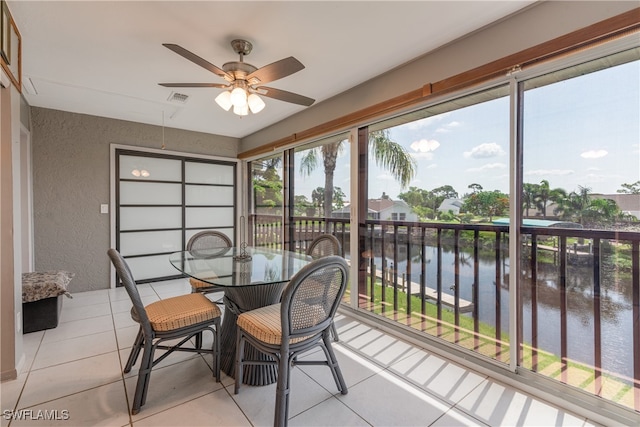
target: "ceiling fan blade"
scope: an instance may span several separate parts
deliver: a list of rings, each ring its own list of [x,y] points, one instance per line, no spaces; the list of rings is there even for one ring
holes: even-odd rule
[[[212,87],[215,88],[226,88],[231,86],[226,84],[210,83],[159,83],[160,86],[168,87],[172,87],[179,88],[177,87],[192,88]]]
[[[303,64],[293,57],[289,57],[260,68],[247,76],[246,80],[250,82],[252,78],[256,78],[260,81],[252,84],[266,83],[277,80],[297,72],[305,68]]]
[[[315,100],[298,94],[282,90],[268,87],[258,87],[259,93],[267,97],[287,102],[301,105],[305,106],[309,106],[313,104]]]
[[[176,44],[166,43],[162,45],[187,59],[204,68],[221,77],[225,78],[229,78],[233,79],[233,77],[218,67],[210,63],[204,59],[187,50]]]

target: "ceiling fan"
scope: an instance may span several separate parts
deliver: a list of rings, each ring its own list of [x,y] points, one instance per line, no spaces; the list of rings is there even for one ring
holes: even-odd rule
[[[248,114],[249,110],[254,114],[262,110],[265,105],[259,95],[291,103],[307,106],[312,105],[316,100],[294,93],[262,85],[285,77],[304,69],[304,65],[292,56],[259,68],[243,61],[243,57],[252,51],[252,44],[246,40],[236,39],[231,42],[231,46],[240,57],[239,61],[227,62],[220,68],[176,44],[165,43],[164,46],[176,53],[226,80],[227,84],[219,83],[158,83],[165,87],[188,87],[192,88],[209,87],[227,89],[216,97],[216,102],[224,109],[228,111],[232,106],[236,114],[243,116]]]

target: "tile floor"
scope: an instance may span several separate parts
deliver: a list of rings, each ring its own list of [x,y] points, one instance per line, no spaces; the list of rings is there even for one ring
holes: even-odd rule
[[[24,335],[24,347],[27,360],[17,380],[1,383],[2,426],[44,425],[85,426],[267,426],[272,425],[275,385],[261,387],[243,386],[238,395],[233,395],[233,380],[225,375],[219,384],[212,377],[211,360],[198,354],[174,353],[153,370],[147,401],[138,415],[130,416],[129,407],[134,392],[137,370],[123,376],[122,369],[138,328],[129,315],[131,305],[124,289],[119,289],[76,293],[72,299],[65,298],[58,328]],[[292,392],[289,414],[291,426],[443,426],[486,425],[578,426],[592,425],[591,421],[559,409],[548,403],[522,393],[343,315],[336,319],[341,341],[334,346],[350,392],[346,395],[338,394],[328,368],[316,366],[294,368],[292,375]],[[186,279],[141,285],[139,289],[145,303],[191,291]],[[11,412],[27,417],[42,419],[9,420]],[[44,420],[43,410],[58,420]]]

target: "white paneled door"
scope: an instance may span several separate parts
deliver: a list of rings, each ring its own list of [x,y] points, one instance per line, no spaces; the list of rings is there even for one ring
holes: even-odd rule
[[[205,229],[215,229],[225,233],[234,241],[236,186],[236,163],[205,159],[118,149],[116,155],[116,247],[127,261],[137,282],[161,280],[179,276],[167,259],[170,253],[184,249],[187,241],[194,234]]]

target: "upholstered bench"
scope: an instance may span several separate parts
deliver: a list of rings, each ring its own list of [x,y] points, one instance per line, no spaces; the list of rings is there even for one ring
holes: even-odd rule
[[[75,274],[64,271],[49,271],[47,272],[38,272],[22,273],[22,280],[23,322],[23,333],[35,332],[46,329],[51,329],[57,327],[62,305],[62,295],[71,296],[67,290],[67,286]]]

